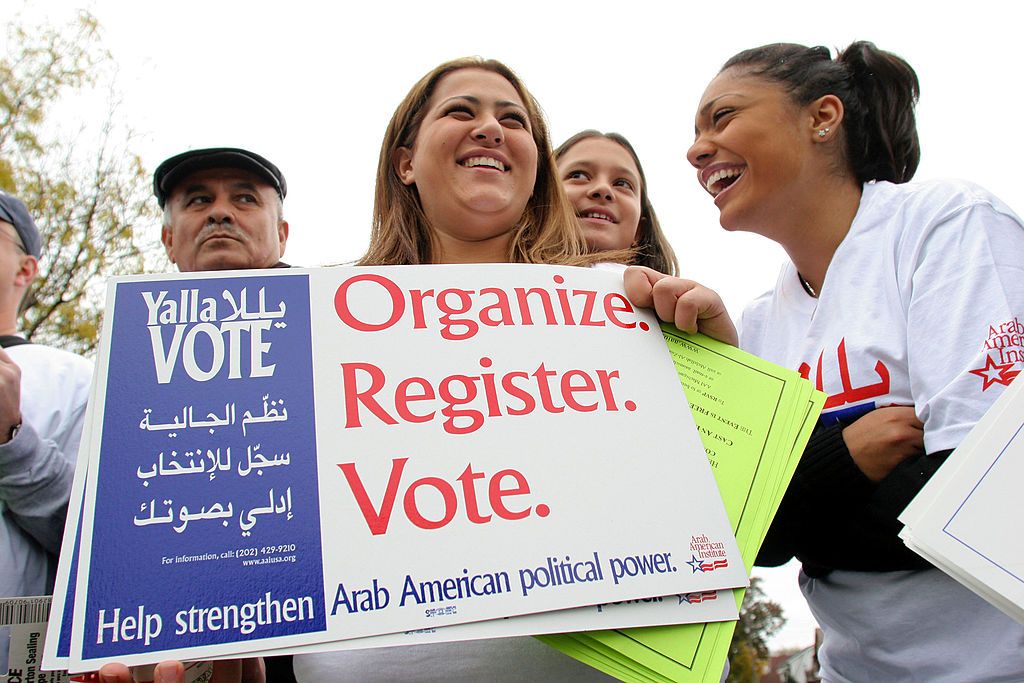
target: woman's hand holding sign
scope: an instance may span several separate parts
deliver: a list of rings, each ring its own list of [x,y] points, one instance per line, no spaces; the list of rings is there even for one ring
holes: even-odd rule
[[[674,324],[680,330],[691,333],[699,332],[734,346],[738,345],[738,334],[721,297],[714,291],[694,281],[669,276],[645,267],[631,266],[624,272],[624,286],[628,299],[637,307],[653,308],[660,319]]]

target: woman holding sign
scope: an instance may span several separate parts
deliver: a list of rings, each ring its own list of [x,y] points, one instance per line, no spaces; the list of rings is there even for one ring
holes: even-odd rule
[[[634,253],[628,262],[634,265],[646,266],[660,272],[675,275],[678,271],[678,261],[661,228],[648,194],[647,180],[636,151],[625,137],[617,133],[604,133],[594,130],[584,130],[570,137],[554,151],[563,187],[572,203],[585,234],[588,246],[594,252],[632,249]]]
[[[1006,205],[976,185],[950,181],[909,184],[920,160],[914,110],[918,94],[917,75],[903,59],[858,41],[832,59],[828,48],[778,44],[743,51],[730,59],[704,92],[696,117],[696,140],[687,154],[702,187],[713,197],[725,229],[752,231],[779,242],[790,256],[773,290],[753,302],[741,316],[741,346],[766,359],[798,370],[829,395],[821,428],[802,459],[758,562],[780,565],[794,555],[803,562],[801,587],[825,635],[819,655],[823,681],[897,680],[1024,680],[1024,628],[902,546],[896,517],[1024,364],[1003,346],[1004,336],[1024,313],[1020,258],[1024,250],[1024,224]],[[627,287],[640,297],[660,278],[636,269],[627,275]]]
[[[590,255],[575,212],[561,189],[544,120],[528,91],[510,69],[495,61],[464,59],[439,65],[416,84],[397,109],[387,129],[380,154],[371,243],[362,261],[365,266],[443,263],[530,263],[586,265],[630,254],[629,250]],[[293,664],[298,681],[393,681],[610,680],[606,676],[528,637],[299,655]],[[735,332],[719,298],[709,290],[695,286],[685,295],[693,315],[683,324],[729,337]],[[125,668],[112,665],[104,668],[103,680],[121,682],[128,674]],[[181,665],[167,661],[157,672],[180,680]]]
[[[426,263],[532,263],[582,265],[630,255],[629,242],[607,254],[589,254],[575,211],[561,190],[545,123],[537,105],[517,76],[503,64],[492,60],[462,59],[440,65],[419,81],[400,104],[387,128],[379,159],[371,243],[362,264],[395,265]],[[547,680],[570,681],[611,680],[606,676],[530,638],[508,638],[295,656],[294,665],[298,681],[498,681]],[[718,296],[697,286],[686,295],[694,315],[686,322],[693,328],[708,325],[708,332],[729,335],[734,331]]]
[[[396,265],[442,263],[530,263],[584,265],[632,256],[628,249],[590,255],[575,212],[562,191],[544,120],[532,97],[512,71],[499,62],[465,58],[440,65],[418,82],[400,104],[386,131],[379,160],[371,242],[362,265]],[[496,681],[547,680],[570,681],[611,680],[606,676],[528,637],[295,655],[294,668],[298,681]],[[682,297],[689,306],[680,320],[682,326],[733,339],[736,332],[717,294],[695,285]],[[106,680],[121,681],[126,671],[110,669]],[[181,670],[166,662],[159,670],[177,676]]]

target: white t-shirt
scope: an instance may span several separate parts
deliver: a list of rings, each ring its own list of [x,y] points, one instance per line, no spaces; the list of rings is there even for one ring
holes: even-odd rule
[[[742,348],[782,366],[798,369],[829,396],[822,420],[851,420],[873,408],[892,404],[913,405],[925,426],[925,451],[930,453],[954,448],[1024,365],[1024,226],[1007,206],[979,187],[964,182],[942,181],[899,185],[883,182],[865,184],[861,203],[850,230],[833,257],[817,300],[805,293],[793,264],[784,266],[774,290],[753,301],[740,320]],[[935,569],[919,571],[883,572],[832,571],[825,579],[801,578],[801,587],[825,635],[820,655],[824,681],[920,681],[1024,680],[1024,628]]]

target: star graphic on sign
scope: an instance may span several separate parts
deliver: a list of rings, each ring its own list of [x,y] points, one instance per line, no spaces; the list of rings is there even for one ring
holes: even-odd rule
[[[694,556],[693,555],[691,561],[687,561],[686,564],[690,565],[694,573],[699,571],[703,572],[703,560],[699,559]]]
[[[990,355],[986,355],[985,367],[967,371],[977,375],[983,379],[983,384],[982,391],[984,391],[994,384],[1000,384],[1006,386],[1010,384],[1014,377],[1018,375],[1020,371],[1011,370],[1013,363],[1001,364],[995,363]]]

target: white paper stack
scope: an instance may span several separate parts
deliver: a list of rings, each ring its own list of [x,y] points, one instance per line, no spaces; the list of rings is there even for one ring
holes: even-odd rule
[[[899,519],[906,525],[901,535],[907,546],[1017,621],[1024,622],[1024,536],[1019,525],[1024,516],[1024,496],[1020,490],[1024,479],[1024,381],[1011,384],[902,514]]]

